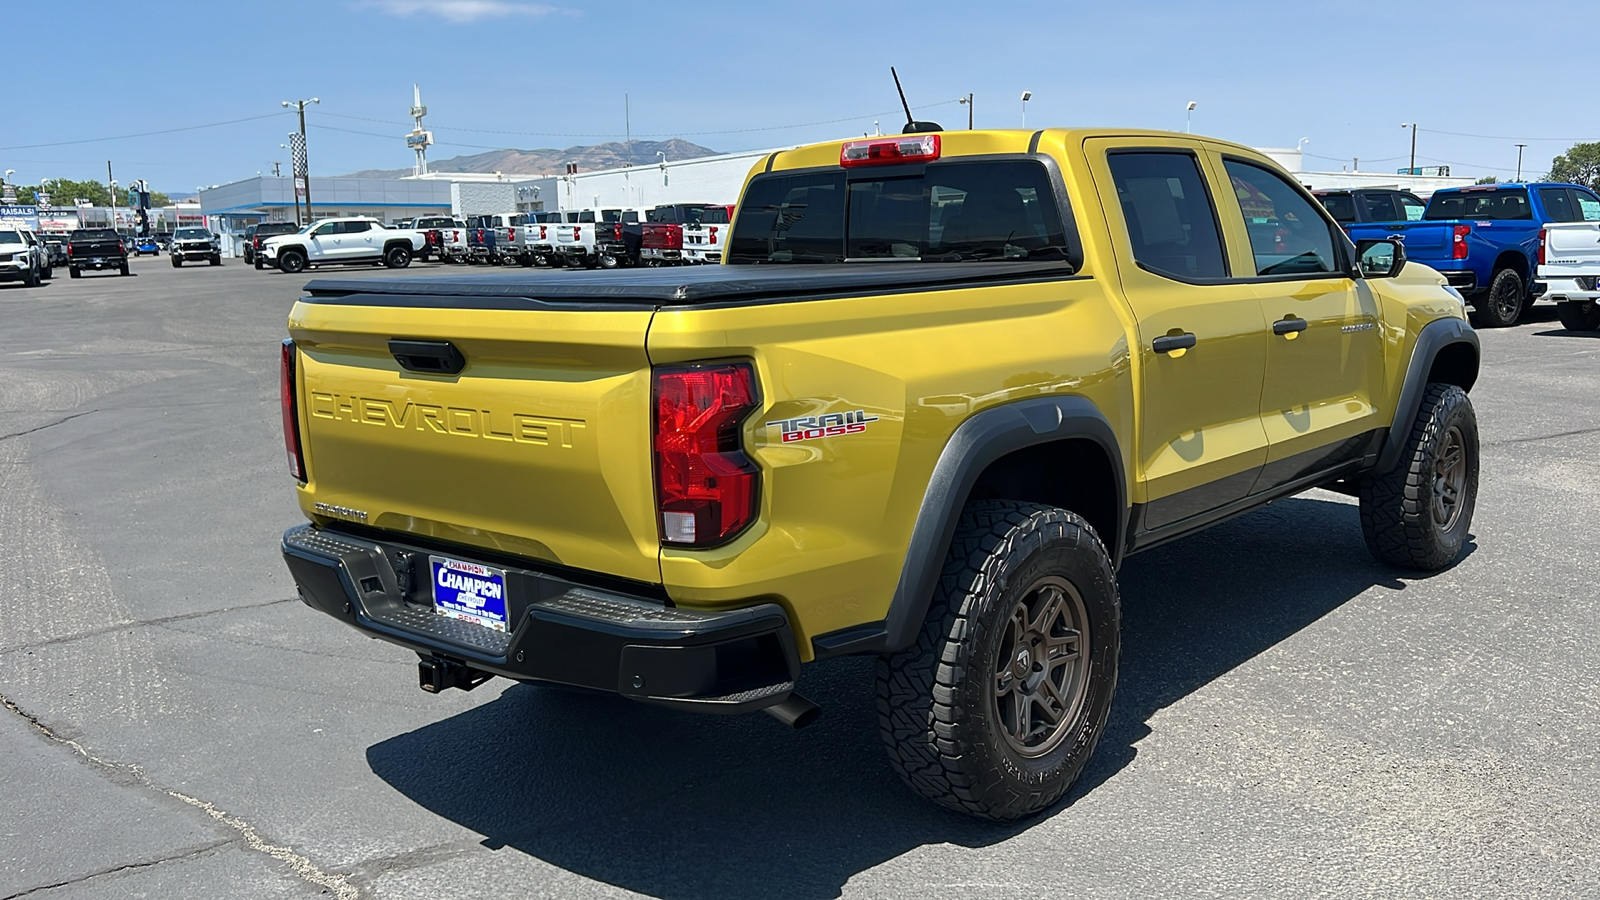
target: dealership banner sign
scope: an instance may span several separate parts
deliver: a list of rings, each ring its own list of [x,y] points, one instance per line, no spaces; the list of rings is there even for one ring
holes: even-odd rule
[[[35,231],[39,230],[39,222],[38,207],[33,205],[0,205],[0,225],[22,226]]]

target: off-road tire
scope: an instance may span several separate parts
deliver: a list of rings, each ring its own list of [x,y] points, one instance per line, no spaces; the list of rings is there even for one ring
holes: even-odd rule
[[[1119,595],[1110,556],[1092,528],[1075,513],[1039,504],[985,499],[968,505],[962,515],[925,621],[912,647],[878,659],[877,704],[881,732],[893,767],[913,790],[941,805],[985,819],[1004,821],[1030,816],[1055,804],[1078,778],[1103,732],[1114,692],[1119,650]],[[1081,687],[1059,705],[1067,711],[1033,754],[1014,747],[1000,704],[1014,702],[1021,688],[1013,678],[1011,700],[1001,699],[999,690],[1012,666],[997,671],[997,656],[1004,650],[1009,661],[1027,645],[1014,629],[1013,614],[1028,597],[1043,597],[1040,584],[1070,586],[1063,602],[1083,618],[1069,663],[1076,675],[1063,674],[1062,685]],[[1023,668],[1050,677],[1059,661],[1048,668]],[[1021,696],[1043,698],[1042,683]],[[1032,721],[1032,700],[1024,700]]]
[[[307,259],[304,253],[298,250],[286,250],[279,253],[278,260],[278,266],[281,271],[287,274],[297,274],[304,271],[307,267]]]
[[[1564,329],[1575,332],[1600,331],[1600,302],[1592,300],[1566,301],[1557,305],[1559,319]]]
[[[1389,472],[1363,479],[1358,486],[1359,509],[1363,534],[1370,553],[1382,563],[1422,571],[1439,571],[1457,559],[1468,535],[1475,506],[1479,471],[1479,440],[1475,413],[1466,392],[1456,385],[1430,383],[1408,434],[1403,432],[1404,443],[1398,464]],[[1462,470],[1458,479],[1454,474],[1441,474],[1441,453],[1447,466],[1454,446],[1459,448]],[[1441,507],[1447,510],[1441,522]],[[1447,498],[1454,493],[1453,505]]]
[[[408,267],[412,259],[412,251],[407,247],[396,245],[388,248],[384,251],[383,264],[389,269],[399,269]]]
[[[1516,324],[1523,314],[1526,289],[1522,278],[1515,270],[1507,268],[1496,271],[1492,276],[1488,290],[1474,301],[1474,310],[1479,323],[1485,327],[1508,327]]]

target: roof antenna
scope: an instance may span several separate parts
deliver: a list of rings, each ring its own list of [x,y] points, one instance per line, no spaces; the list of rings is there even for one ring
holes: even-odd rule
[[[909,134],[942,131],[942,127],[936,123],[927,121],[918,121],[914,119],[896,71],[895,67],[891,66],[891,72],[905,112],[907,121],[901,134]]]

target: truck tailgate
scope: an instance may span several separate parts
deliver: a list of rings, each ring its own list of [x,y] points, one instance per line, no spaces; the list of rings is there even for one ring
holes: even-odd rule
[[[1352,240],[1398,238],[1403,242],[1408,258],[1430,264],[1451,258],[1452,249],[1453,221],[1413,221],[1411,222],[1365,223],[1348,226],[1346,230]]]
[[[1545,263],[1538,268],[1540,277],[1564,277],[1570,269],[1570,275],[1589,275],[1600,274],[1600,222],[1572,222],[1547,225],[1545,229]]]
[[[298,393],[308,478],[300,504],[315,521],[340,520],[652,583],[660,581],[650,452],[650,367],[644,344],[652,312],[647,306],[595,310],[512,308],[494,301],[464,302],[460,296],[407,295],[403,299],[357,294],[345,297],[307,298],[293,308],[288,328],[300,351]],[[392,339],[449,343],[466,361],[457,375],[416,372],[403,367],[389,343]]]

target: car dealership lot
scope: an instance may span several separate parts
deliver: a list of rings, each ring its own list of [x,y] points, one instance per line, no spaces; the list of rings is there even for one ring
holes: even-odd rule
[[[1580,892],[1600,882],[1600,750],[1600,619],[1593,612],[1600,487],[1593,475],[1600,422],[1600,340],[1563,331],[1547,306],[1514,329],[1481,332],[1485,366],[1473,394],[1484,439],[1482,486],[1470,554],[1444,574],[1415,579],[1371,562],[1350,499],[1318,491],[1130,559],[1123,570],[1124,662],[1110,729],[1069,804],[1022,826],[986,826],[928,806],[897,782],[877,743],[869,661],[844,659],[809,670],[803,689],[825,709],[817,726],[792,733],[768,717],[706,718],[505,681],[433,697],[416,689],[415,656],[342,627],[298,603],[276,547],[281,530],[300,520],[279,437],[278,350],[286,314],[306,276],[256,271],[240,263],[175,270],[158,258],[131,261],[136,278],[59,279],[39,288],[0,287],[0,540],[11,563],[0,588],[0,897],[29,896],[729,897],[1136,895],[1501,895]],[[420,278],[440,269],[422,264],[389,277]],[[308,277],[371,276],[362,268]]]

